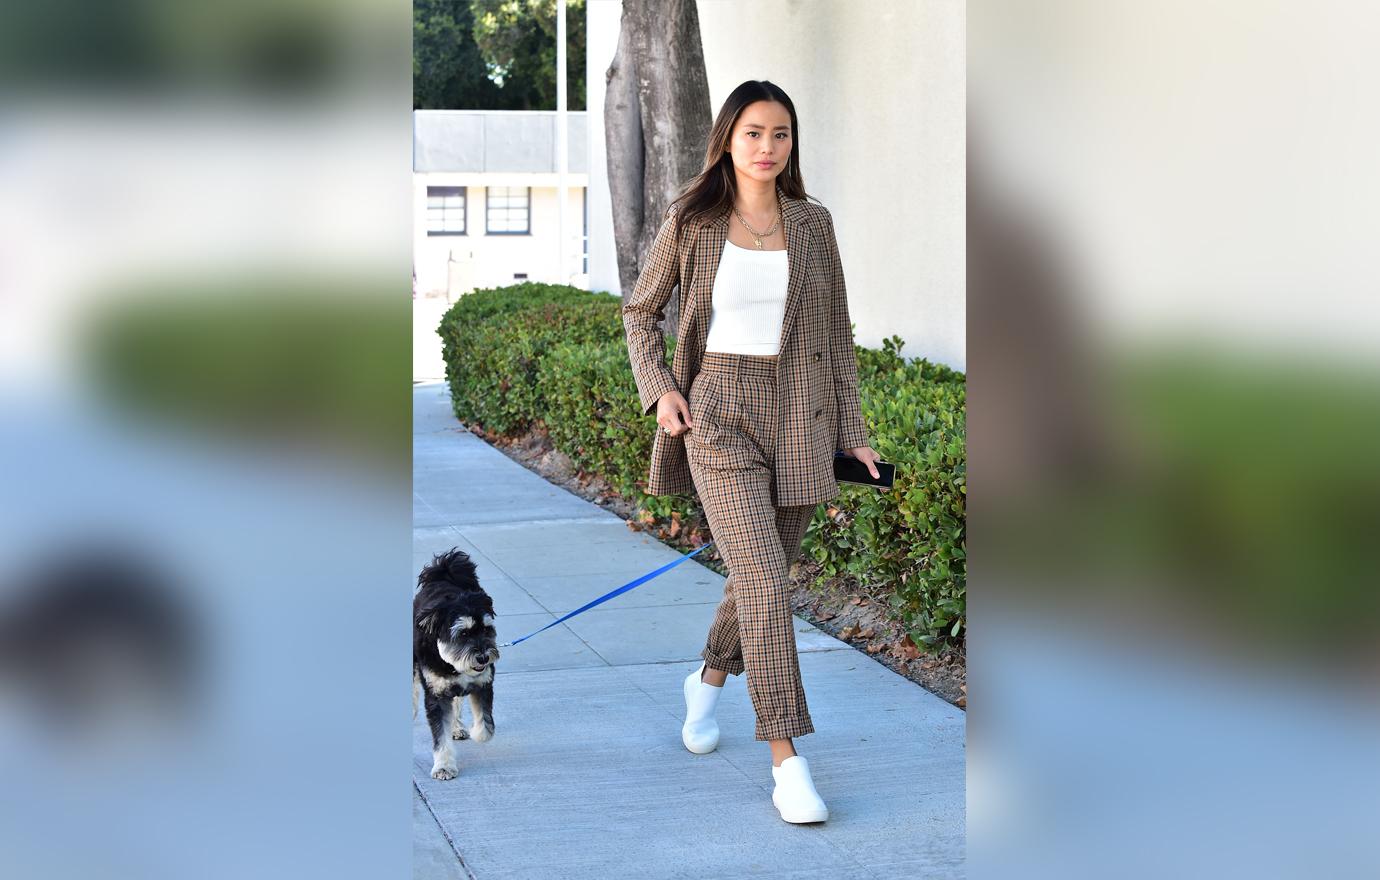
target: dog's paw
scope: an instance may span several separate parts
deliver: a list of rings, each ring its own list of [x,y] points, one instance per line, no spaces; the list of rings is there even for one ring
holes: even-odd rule
[[[458,726],[452,730],[452,740],[464,740],[469,738],[470,734],[465,728]]]
[[[453,766],[437,766],[432,768],[431,775],[432,777],[439,780],[451,780],[457,777],[457,769]]]
[[[491,740],[494,735],[494,728],[491,724],[487,726],[477,721],[468,731],[469,737],[479,742],[485,742]]]

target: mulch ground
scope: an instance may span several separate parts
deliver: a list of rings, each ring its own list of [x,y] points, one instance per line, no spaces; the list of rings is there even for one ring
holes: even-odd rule
[[[966,656],[960,651],[928,652],[914,644],[898,622],[888,618],[886,602],[848,577],[820,578],[817,564],[801,558],[792,567],[792,603],[795,614],[854,647],[858,651],[958,707],[966,709]],[[541,425],[516,438],[492,435],[477,427],[467,429],[513,459],[553,483],[622,517],[633,530],[646,531],[680,550],[708,541],[708,527],[703,523],[661,522],[639,513],[634,503],[615,492],[600,476],[579,471],[568,457],[554,448]],[[712,548],[694,559],[722,575],[727,573],[723,563]],[[703,540],[690,538],[698,533]]]

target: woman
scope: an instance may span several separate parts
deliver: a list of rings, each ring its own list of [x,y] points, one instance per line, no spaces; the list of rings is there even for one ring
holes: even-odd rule
[[[813,732],[799,670],[788,590],[788,570],[818,503],[838,495],[832,464],[836,448],[864,462],[875,477],[877,455],[868,445],[858,394],[857,371],[846,294],[831,215],[823,206],[807,201],[801,178],[795,109],[786,93],[768,81],[747,81],[730,94],[711,129],[704,168],[670,205],[623,314],[630,357],[644,412],[655,410],[660,429],[654,442],[648,491],[658,495],[697,491],[719,550],[730,572],[697,669],[683,682],[687,713],[681,734],[686,748],[701,755],[716,748],[719,730],[713,712],[727,675],[744,673],[756,715],[755,738],[769,742],[775,782],[773,802],[786,822],[823,822],[828,811],[791,739]],[[669,370],[659,321],[675,286],[682,291],[676,350]]]

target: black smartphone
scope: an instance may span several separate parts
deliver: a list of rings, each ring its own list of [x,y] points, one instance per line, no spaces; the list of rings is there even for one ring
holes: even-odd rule
[[[838,450],[834,458],[834,474],[837,481],[877,487],[891,487],[894,481],[895,471],[895,464],[879,461],[875,462],[879,477],[873,478],[865,463]]]

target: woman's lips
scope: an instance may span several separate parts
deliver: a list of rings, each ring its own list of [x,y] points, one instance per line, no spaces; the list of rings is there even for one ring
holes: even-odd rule
[[[753,163],[759,167],[771,167],[775,162],[757,162]]]

